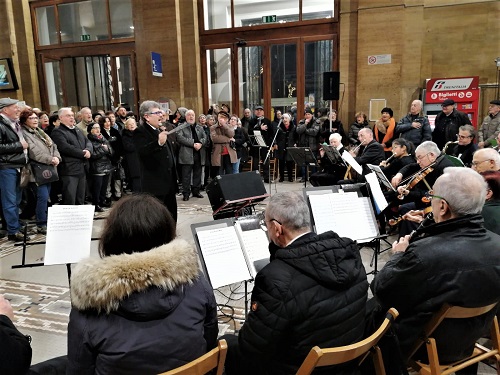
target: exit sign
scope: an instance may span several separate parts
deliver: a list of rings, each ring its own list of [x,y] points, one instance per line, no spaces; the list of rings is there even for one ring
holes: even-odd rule
[[[80,35],[80,41],[90,41],[91,39],[90,35],[88,34],[82,34],[84,35]]]
[[[277,16],[275,15],[271,15],[269,16],[263,16],[262,18],[262,22],[265,23],[272,23],[277,22]]]

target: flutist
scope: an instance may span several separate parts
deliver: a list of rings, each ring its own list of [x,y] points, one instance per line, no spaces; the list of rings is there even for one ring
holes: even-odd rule
[[[411,210],[421,209],[429,205],[421,201],[432,189],[432,186],[436,180],[443,172],[444,168],[453,166],[453,163],[441,153],[436,144],[431,141],[426,141],[417,147],[415,153],[417,161],[404,167],[393,177],[391,182],[397,189],[398,194],[402,195],[404,199],[399,207],[398,214],[402,216]],[[405,221],[401,223],[399,230],[400,236],[406,235],[412,232],[416,227],[415,223]],[[418,177],[420,173],[427,171],[428,167],[433,169],[428,173],[415,185],[411,186],[412,179]],[[405,181],[402,185],[403,177]]]
[[[389,180],[393,177],[405,166],[412,163],[415,163],[415,156],[414,158],[415,151],[414,147],[412,143],[403,138],[398,138],[393,141],[392,145],[392,149],[393,155],[389,158],[381,162],[380,165],[381,169],[386,176]]]
[[[344,152],[344,147],[342,143],[342,136],[338,133],[332,133],[329,137],[330,146],[336,150],[333,154],[334,158],[331,160],[324,149],[326,145],[319,149],[320,157],[319,163],[321,168],[321,171],[314,173],[310,176],[310,183],[314,186],[326,186],[335,185],[338,181],[342,179],[345,174],[347,168],[340,156]]]
[[[370,173],[371,170],[367,167],[367,164],[379,165],[385,158],[384,148],[381,144],[374,140],[373,135],[373,131],[369,128],[362,128],[358,133],[358,138],[360,142],[360,146],[359,150],[351,150],[350,154],[354,157],[355,161],[363,167],[363,174]],[[359,178],[358,176],[357,182],[364,182],[364,178]]]

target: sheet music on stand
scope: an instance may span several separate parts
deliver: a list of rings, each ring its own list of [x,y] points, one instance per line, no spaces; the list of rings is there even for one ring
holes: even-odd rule
[[[262,136],[261,131],[255,130],[254,131],[254,138],[257,144],[257,146],[266,147],[267,147],[266,143]]]
[[[261,227],[262,215],[253,215],[236,219],[231,218],[202,223],[192,224],[191,229],[204,271],[214,289],[239,282],[253,280],[259,270],[263,268],[269,261],[270,254],[268,249],[269,243],[266,232]]]
[[[332,164],[336,164],[341,163],[345,164],[339,152],[335,147],[328,145],[324,145],[320,147],[322,147],[326,155]]]
[[[396,192],[397,190],[393,187],[391,183],[382,171],[380,167],[375,165],[370,164],[366,164],[376,175],[380,183],[384,186],[389,190]]]

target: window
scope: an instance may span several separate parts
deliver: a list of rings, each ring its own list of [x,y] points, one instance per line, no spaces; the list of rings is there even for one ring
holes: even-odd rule
[[[48,6],[46,7],[36,8],[36,18],[39,32],[38,35],[38,44],[42,46],[47,45],[58,44],[57,27],[55,17],[55,6]]]

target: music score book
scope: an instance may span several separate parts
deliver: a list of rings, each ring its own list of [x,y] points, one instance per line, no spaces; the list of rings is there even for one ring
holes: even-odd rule
[[[260,216],[249,216],[236,219],[227,219],[206,223],[193,224],[192,228],[198,250],[208,278],[214,289],[231,284],[254,279],[258,271],[264,267],[269,261],[270,254],[268,248],[269,244],[267,233],[260,227]]]

